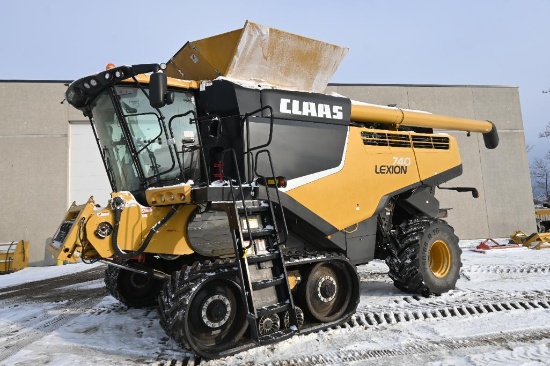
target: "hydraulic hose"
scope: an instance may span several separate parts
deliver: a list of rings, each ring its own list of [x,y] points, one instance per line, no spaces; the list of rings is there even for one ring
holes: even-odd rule
[[[130,259],[136,256],[143,254],[150,242],[154,234],[176,213],[178,209],[178,205],[173,205],[167,215],[155,224],[150,230],[148,234],[138,250],[136,251],[130,251],[126,252],[121,249],[118,244],[118,231],[122,212],[125,206],[125,202],[123,198],[117,195],[111,202],[111,208],[113,209],[114,217],[114,221],[112,237],[112,244],[115,254],[122,259]]]

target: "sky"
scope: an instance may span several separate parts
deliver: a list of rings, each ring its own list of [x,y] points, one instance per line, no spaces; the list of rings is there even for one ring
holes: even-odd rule
[[[503,85],[519,87],[520,100],[527,144],[534,146],[530,153],[530,159],[544,155],[550,148],[550,140],[537,138],[550,118],[550,93],[542,93],[550,89],[550,0],[463,0],[459,1],[411,0],[287,1],[187,1],[165,0],[160,2],[139,0],[121,1],[18,0],[2,2],[0,80],[72,80],[103,70],[110,61],[116,65],[161,62],[165,62],[187,42],[243,27],[246,20],[351,48],[331,81],[338,83],[476,85]]]

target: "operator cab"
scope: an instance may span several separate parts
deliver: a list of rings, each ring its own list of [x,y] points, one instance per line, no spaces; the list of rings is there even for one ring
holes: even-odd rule
[[[124,66],[110,69],[99,74],[78,80],[71,84],[66,94],[69,103],[82,110],[89,117],[113,191],[130,191],[139,203],[147,205],[144,193],[147,188],[177,185],[198,179],[200,174],[199,155],[199,139],[197,135],[195,98],[192,91],[171,86],[165,75],[160,72],[153,65]],[[150,77],[136,76],[136,72],[148,72],[152,72]],[[151,66],[152,70],[143,70],[145,66]]]

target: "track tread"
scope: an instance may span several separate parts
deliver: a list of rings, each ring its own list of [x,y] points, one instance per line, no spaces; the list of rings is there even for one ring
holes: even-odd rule
[[[236,275],[238,271],[236,259],[221,259],[213,261],[196,262],[191,265],[183,266],[181,270],[173,273],[170,280],[166,281],[158,298],[158,312],[161,326],[170,337],[179,344],[188,349],[192,349],[190,341],[185,337],[183,321],[186,317],[186,309],[194,294],[195,289],[199,287],[201,283],[210,277],[225,272],[229,275]],[[326,252],[315,252],[294,251],[284,253],[287,268],[299,267],[312,265],[324,261],[339,260],[347,263],[352,271],[351,275],[357,275],[355,267],[350,264],[346,257],[338,253]],[[320,331],[339,326],[346,323],[354,313],[359,302],[359,287],[356,298],[351,300],[350,309],[338,319],[329,323],[307,324],[300,330],[299,334],[306,334]],[[226,350],[216,355],[197,355],[206,358],[225,357],[257,346],[252,341],[247,339],[246,335],[235,347]],[[359,280],[357,276],[357,284],[359,284]]]
[[[125,276],[128,271],[117,267],[108,265],[105,269],[104,283],[109,294],[122,303],[130,307],[141,308],[156,306],[158,291],[160,291],[160,282],[156,281],[156,285],[153,291],[148,291],[146,296],[131,298],[124,295],[124,292],[129,290],[124,288],[121,282],[125,280],[120,276]]]
[[[170,280],[165,282],[158,298],[158,312],[161,326],[170,337],[187,349],[191,349],[191,346],[183,331],[184,326],[181,324],[185,318],[187,306],[195,289],[204,281],[210,277],[224,272],[233,273],[238,271],[235,259],[229,259],[223,260],[219,259],[213,262],[209,260],[202,262],[196,262],[191,265],[184,265],[181,270],[173,273]]]

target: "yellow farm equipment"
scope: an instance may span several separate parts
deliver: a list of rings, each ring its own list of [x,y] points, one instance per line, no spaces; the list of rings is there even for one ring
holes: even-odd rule
[[[511,236],[511,241],[519,245],[533,249],[543,249],[550,248],[550,233],[534,233],[529,235],[523,231],[518,231],[514,232]]]
[[[57,259],[107,263],[104,280],[109,294],[130,307],[157,306],[161,325],[174,341],[206,359],[230,355],[256,345],[264,345],[342,324],[351,318],[360,301],[361,285],[355,266],[377,259],[385,260],[395,286],[402,291],[428,296],[453,290],[460,275],[461,251],[453,227],[441,219],[444,212],[435,195],[440,188],[479,195],[474,187],[441,187],[463,173],[457,138],[433,129],[480,132],[488,149],[496,148],[500,139],[494,123],[353,101],[343,96],[324,94],[325,87],[348,49],[249,22],[241,29],[185,44],[167,64],[109,65],[107,70],[75,80],[66,91],[66,100],[89,119],[112,190],[108,207],[97,207],[94,201],[70,208],[48,247]]]
[[[5,274],[17,271],[25,268],[28,266],[29,252],[29,242],[22,240],[20,241],[4,242],[0,243],[0,274]]]

